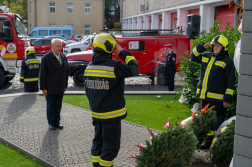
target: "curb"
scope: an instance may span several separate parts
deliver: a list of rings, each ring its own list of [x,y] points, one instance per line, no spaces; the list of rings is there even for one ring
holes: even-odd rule
[[[124,94],[127,95],[176,95],[175,91],[125,91]],[[38,92],[30,93],[23,92],[25,93],[16,93],[0,95],[0,99],[2,97],[6,97],[19,96],[35,94],[39,95],[43,95],[42,91]],[[67,91],[63,94],[66,95],[84,95],[86,94],[85,91]]]
[[[10,142],[7,140],[1,137],[0,136],[0,141],[1,141],[11,147],[23,153],[33,159],[39,162],[40,163],[41,163],[47,167],[57,167],[57,166],[47,161],[42,158],[37,156],[26,150],[11,142]]]

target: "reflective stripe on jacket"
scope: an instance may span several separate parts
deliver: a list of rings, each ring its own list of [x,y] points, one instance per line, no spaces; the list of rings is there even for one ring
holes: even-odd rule
[[[35,56],[28,56],[28,58],[24,59],[22,62],[20,77],[20,82],[34,82],[39,80],[39,76],[40,62]]]
[[[229,103],[231,103],[234,90],[235,90],[235,69],[233,61],[229,56],[227,52],[223,52],[216,56],[211,56],[214,54],[212,53],[202,53],[206,50],[203,46],[203,44],[199,44],[198,46],[194,48],[191,54],[191,60],[201,64],[201,70],[199,83],[197,87],[197,91],[196,94],[199,98],[217,102],[222,101]]]
[[[84,75],[86,95],[87,95],[89,102],[93,119],[96,121],[104,122],[115,121],[125,118],[127,114],[126,105],[124,97],[124,85],[125,87],[124,79],[127,77],[131,77],[139,74],[139,68],[137,62],[134,57],[128,51],[124,50],[118,55],[127,63],[123,64],[122,62],[109,58],[103,61],[91,62],[85,70]],[[95,58],[99,59],[99,56],[103,56],[102,54]]]

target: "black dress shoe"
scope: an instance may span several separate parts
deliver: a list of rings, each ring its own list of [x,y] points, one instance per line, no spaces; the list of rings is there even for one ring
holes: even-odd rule
[[[58,124],[57,123],[56,128],[61,129],[63,129],[63,125]]]
[[[210,146],[209,146],[205,144],[204,144],[200,146],[200,150],[203,150],[210,149]]]
[[[49,129],[52,130],[56,130],[56,127],[53,125],[49,125]]]

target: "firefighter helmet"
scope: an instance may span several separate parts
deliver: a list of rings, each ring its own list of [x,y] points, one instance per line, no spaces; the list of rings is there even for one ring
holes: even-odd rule
[[[225,36],[221,35],[216,36],[212,41],[211,44],[218,44],[223,46],[225,51],[229,50],[228,49],[228,40]]]
[[[34,47],[28,47],[25,51],[25,52],[27,56],[30,55],[35,54],[35,50]]]
[[[114,48],[116,44],[116,41],[114,36],[108,33],[101,33],[97,35],[96,36],[93,41],[93,48],[98,48],[106,52],[107,53],[112,53]]]

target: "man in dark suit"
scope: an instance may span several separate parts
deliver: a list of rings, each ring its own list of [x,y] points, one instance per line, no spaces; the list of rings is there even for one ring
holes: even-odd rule
[[[68,63],[67,59],[65,55],[61,53],[62,45],[62,41],[59,39],[52,39],[51,44],[52,42],[52,50],[43,56],[41,60],[40,75],[40,88],[46,96],[47,106],[47,116],[49,127],[51,130],[55,130],[56,128],[63,129],[63,127],[60,123],[60,111],[61,111],[63,95],[67,88],[68,84]]]
[[[165,73],[167,78],[168,90],[170,91],[174,91],[174,79],[176,71],[176,65],[175,67],[176,58],[176,54],[172,49],[172,44],[166,44],[168,45],[164,45],[166,50],[168,51],[168,52],[165,63]]]

